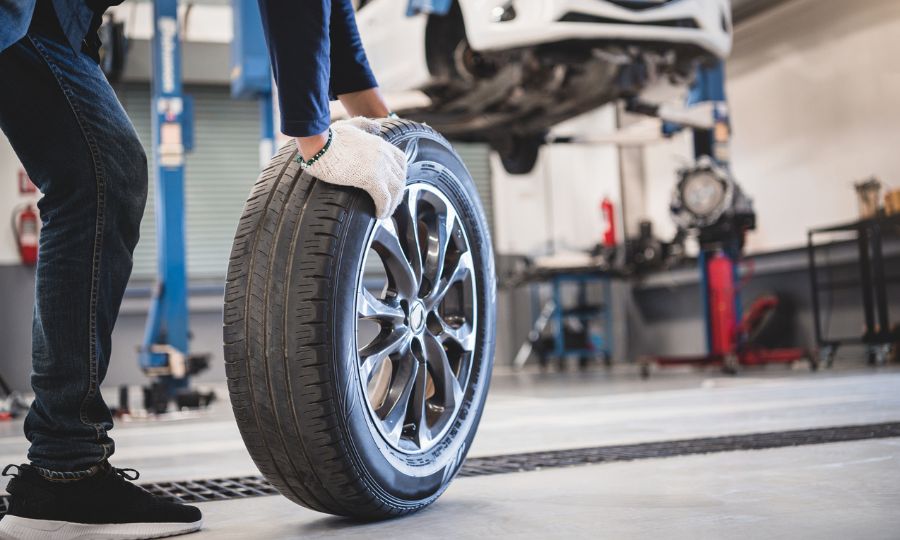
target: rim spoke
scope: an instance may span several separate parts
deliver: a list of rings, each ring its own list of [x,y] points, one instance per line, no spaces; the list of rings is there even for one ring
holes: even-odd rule
[[[456,214],[452,207],[447,206],[444,212],[438,212],[435,217],[436,222],[434,231],[429,230],[429,234],[425,265],[425,275],[434,288],[440,283],[449,245],[456,225]]]
[[[461,326],[457,327],[452,326],[438,315],[438,319],[441,325],[441,331],[439,337],[441,343],[446,342],[447,339],[451,339],[460,345],[463,350],[468,352],[474,349],[475,334],[469,322],[464,322]]]
[[[419,189],[411,188],[406,192],[404,201],[399,210],[394,216],[397,221],[398,229],[398,236],[401,240],[417,283],[421,283],[423,268],[421,248],[419,240],[418,221],[418,203]]]
[[[407,327],[398,327],[359,350],[359,355],[361,359],[361,369],[367,383],[374,370],[383,359],[390,355],[404,350],[408,345],[411,338],[411,333]]]
[[[411,355],[404,358],[404,367],[398,372],[398,376],[403,375],[403,385],[393,385],[389,396],[384,405],[376,412],[383,420],[384,426],[394,443],[400,440],[411,399],[419,377],[419,365]]]
[[[418,280],[413,269],[406,256],[392,220],[384,220],[377,228],[373,241],[373,248],[380,256],[387,272],[389,282],[402,298],[410,299],[415,297],[418,291]]]
[[[428,371],[423,364],[417,371],[409,408],[411,421],[415,430],[414,438],[419,448],[423,448],[429,445],[432,438],[432,434],[427,422],[426,408],[427,390],[427,377]]]
[[[451,366],[446,352],[443,346],[437,339],[432,336],[426,336],[425,341],[425,351],[427,363],[431,369],[431,375],[436,387],[440,387],[442,391],[444,406],[452,410],[456,405],[461,402],[463,392],[458,379]]]
[[[463,279],[473,275],[473,264],[471,252],[467,252],[462,253],[448,274],[446,278],[441,279],[438,285],[431,292],[425,300],[427,309],[432,309],[440,304],[453,284]]]
[[[363,286],[359,288],[357,302],[357,313],[359,318],[377,321],[388,326],[396,326],[402,323],[404,319],[404,314],[401,308],[387,304],[384,300],[377,298]]]

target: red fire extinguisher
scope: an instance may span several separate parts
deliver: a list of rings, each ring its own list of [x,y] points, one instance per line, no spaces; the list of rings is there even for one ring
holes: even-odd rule
[[[13,214],[13,231],[23,265],[33,266],[37,263],[38,253],[39,227],[39,218],[37,210],[32,204],[27,203],[16,208]]]
[[[603,245],[606,247],[614,247],[616,244],[616,238],[615,221],[614,206],[612,202],[608,197],[604,197],[600,205],[605,225],[605,231],[603,235]]]

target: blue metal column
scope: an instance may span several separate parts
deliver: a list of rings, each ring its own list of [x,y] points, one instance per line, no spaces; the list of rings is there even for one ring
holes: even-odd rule
[[[177,13],[177,0],[154,0],[154,32],[152,44],[153,76],[152,109],[153,157],[155,175],[156,197],[155,201],[158,263],[158,281],[153,297],[140,358],[141,367],[151,373],[166,371],[173,355],[188,356],[188,314],[185,233],[184,174],[185,147],[184,140],[185,101],[182,94],[181,51]],[[171,393],[188,385],[188,378],[162,375]]]
[[[725,88],[725,62],[719,62],[712,67],[698,67],[695,81],[690,90],[687,102],[688,106],[706,102],[713,102],[714,126],[712,130],[693,129],[694,149],[695,158],[710,157],[719,165],[729,169],[730,161],[729,143],[730,139],[730,119]],[[708,274],[707,264],[714,253],[706,253],[702,249],[698,259],[701,275],[700,286],[704,309],[707,349],[708,354],[712,353],[711,315],[709,307]],[[735,250],[732,246],[726,246],[724,251],[732,262],[734,279],[739,280],[739,249]],[[737,293],[735,301],[735,312],[738,322],[742,316],[742,308],[740,304],[740,295]]]
[[[260,168],[264,168],[275,152],[275,131],[272,74],[257,0],[232,0],[233,18],[233,38],[231,46],[231,94],[234,99],[257,99],[260,109],[260,143],[259,152]]]
[[[605,360],[611,363],[614,350],[614,332],[612,307],[613,303],[611,277],[602,278],[604,295],[603,302],[604,332],[603,349],[606,354]]]
[[[694,152],[696,159],[707,155],[720,165],[727,168],[730,161],[729,147],[730,137],[730,118],[725,89],[725,67],[724,62],[719,62],[711,67],[698,67],[695,80],[690,90],[687,101],[688,106],[695,105],[699,103],[710,102],[714,104],[713,112],[714,128],[710,130],[694,129]]]

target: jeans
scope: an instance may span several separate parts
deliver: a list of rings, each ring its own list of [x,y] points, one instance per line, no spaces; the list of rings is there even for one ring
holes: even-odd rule
[[[71,472],[86,470],[108,458],[115,449],[108,432],[113,426],[111,414],[98,389],[106,374],[110,355],[111,335],[129,276],[147,194],[147,159],[131,123],[97,63],[86,52],[75,53],[57,27],[48,31],[32,28],[25,37],[0,53],[0,126],[24,167],[43,195],[38,205],[42,221],[37,268],[33,329],[33,371],[31,380],[35,398],[25,422],[25,434],[31,444],[28,456],[33,465],[54,471]]]

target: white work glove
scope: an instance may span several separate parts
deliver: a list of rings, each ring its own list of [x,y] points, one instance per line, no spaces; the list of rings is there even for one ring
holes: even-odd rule
[[[360,188],[368,193],[374,201],[377,219],[389,218],[401,201],[405,190],[407,163],[405,153],[372,132],[380,131],[380,123],[368,119],[356,118],[348,120],[336,122],[331,126],[332,136],[330,145],[325,153],[306,168],[309,173],[323,181],[330,184]]]
[[[375,120],[362,116],[358,116],[342,121],[348,123],[361,130],[374,135],[379,135],[381,131],[381,123]]]

